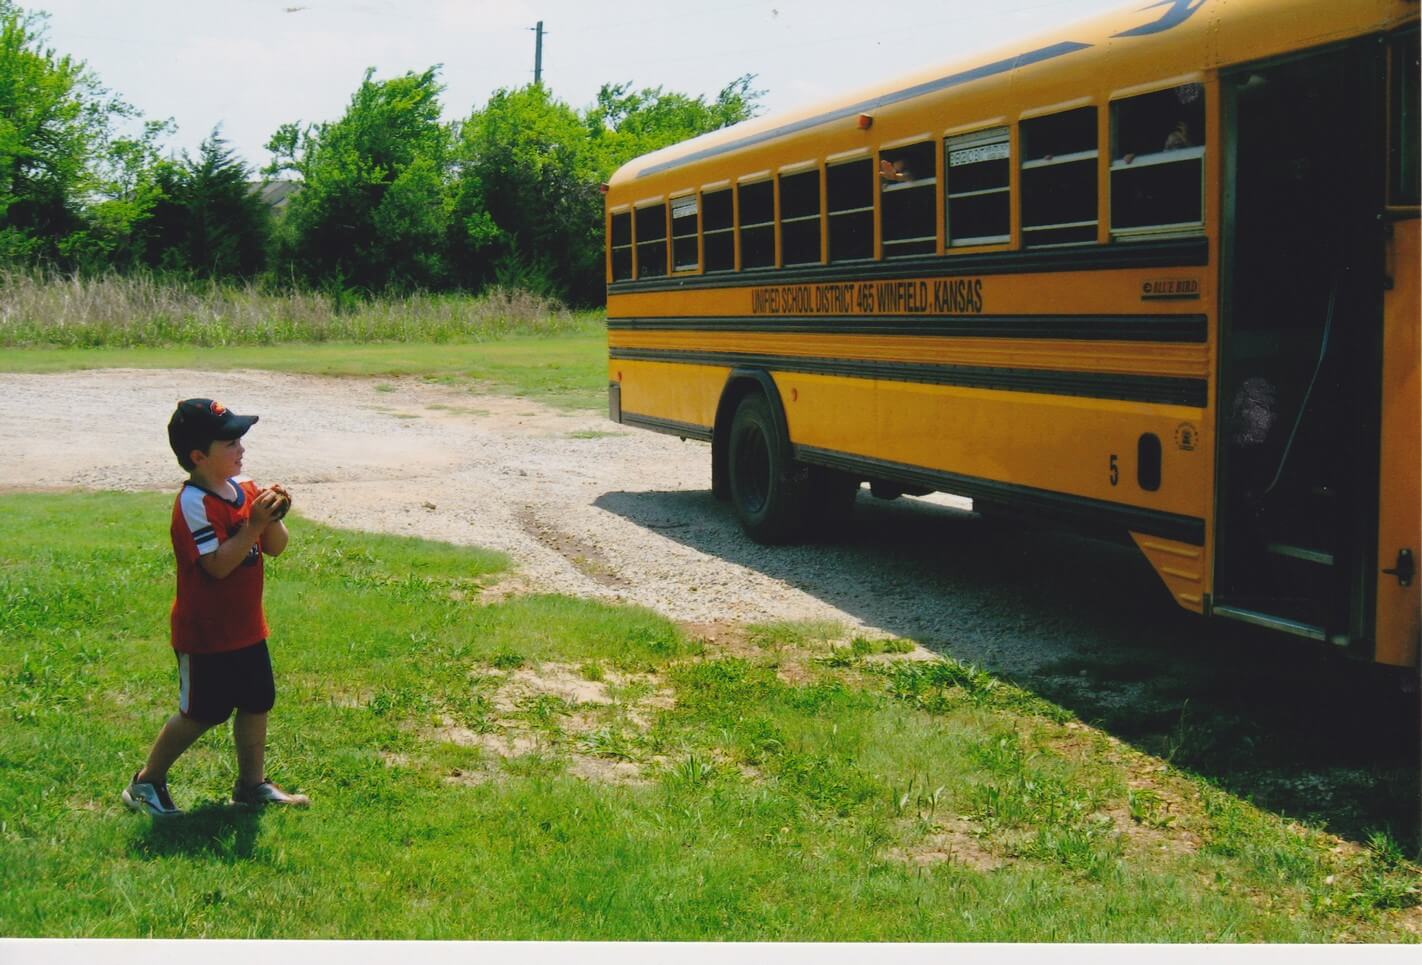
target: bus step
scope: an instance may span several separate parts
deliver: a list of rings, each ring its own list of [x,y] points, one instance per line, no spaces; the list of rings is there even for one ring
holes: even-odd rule
[[[1307,623],[1244,608],[1217,604],[1210,609],[1213,615],[1232,619],[1318,641],[1324,641],[1329,639],[1324,628]]]
[[[1296,559],[1327,566],[1333,566],[1335,562],[1334,554],[1327,551],[1282,543],[1273,542],[1266,544],[1266,551],[1271,554]]]

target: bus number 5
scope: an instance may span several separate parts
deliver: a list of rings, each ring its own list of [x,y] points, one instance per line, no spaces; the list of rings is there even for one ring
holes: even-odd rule
[[[1118,485],[1119,478],[1118,457],[1115,453],[1109,455],[1109,479],[1112,486]]]

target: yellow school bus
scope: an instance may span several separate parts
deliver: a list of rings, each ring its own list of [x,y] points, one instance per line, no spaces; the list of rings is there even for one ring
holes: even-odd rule
[[[1419,253],[1418,2],[1404,0],[1162,0],[781,116],[763,117],[644,156],[619,169],[606,187],[610,415],[616,422],[711,442],[712,482],[752,538],[769,543],[831,530],[867,481],[876,496],[943,491],[972,497],[979,508],[1024,514],[1134,541],[1181,607],[1338,644],[1385,665],[1417,665],[1422,532]]]

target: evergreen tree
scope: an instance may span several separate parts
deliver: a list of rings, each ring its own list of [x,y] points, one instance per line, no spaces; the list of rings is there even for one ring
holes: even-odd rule
[[[230,276],[250,277],[262,269],[269,230],[269,211],[253,187],[251,171],[222,138],[217,128],[201,144],[196,160],[184,156],[177,198],[184,215],[183,248],[185,265],[196,274],[207,277]]]

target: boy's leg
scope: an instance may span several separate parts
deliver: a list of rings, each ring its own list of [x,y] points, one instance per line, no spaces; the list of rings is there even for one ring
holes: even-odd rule
[[[238,765],[238,782],[240,787],[254,787],[264,780],[264,757],[267,726],[267,712],[255,713],[239,710],[234,717],[233,729]]]
[[[234,721],[233,728],[239,772],[233,795],[233,803],[249,806],[273,804],[293,806],[309,806],[309,798],[301,794],[289,793],[265,778],[265,748],[268,714],[275,701],[275,690],[267,647],[264,641],[256,646],[241,651],[243,692]]]
[[[237,712],[233,726],[239,769],[239,775],[233,793],[233,803],[249,806],[278,805],[305,807],[311,803],[307,795],[287,791],[267,779],[264,770],[265,743],[268,713]]]
[[[189,718],[180,713],[175,713],[165,722],[151,750],[146,763],[135,779],[143,782],[164,783],[170,767],[185,750],[189,747],[214,724]]]

